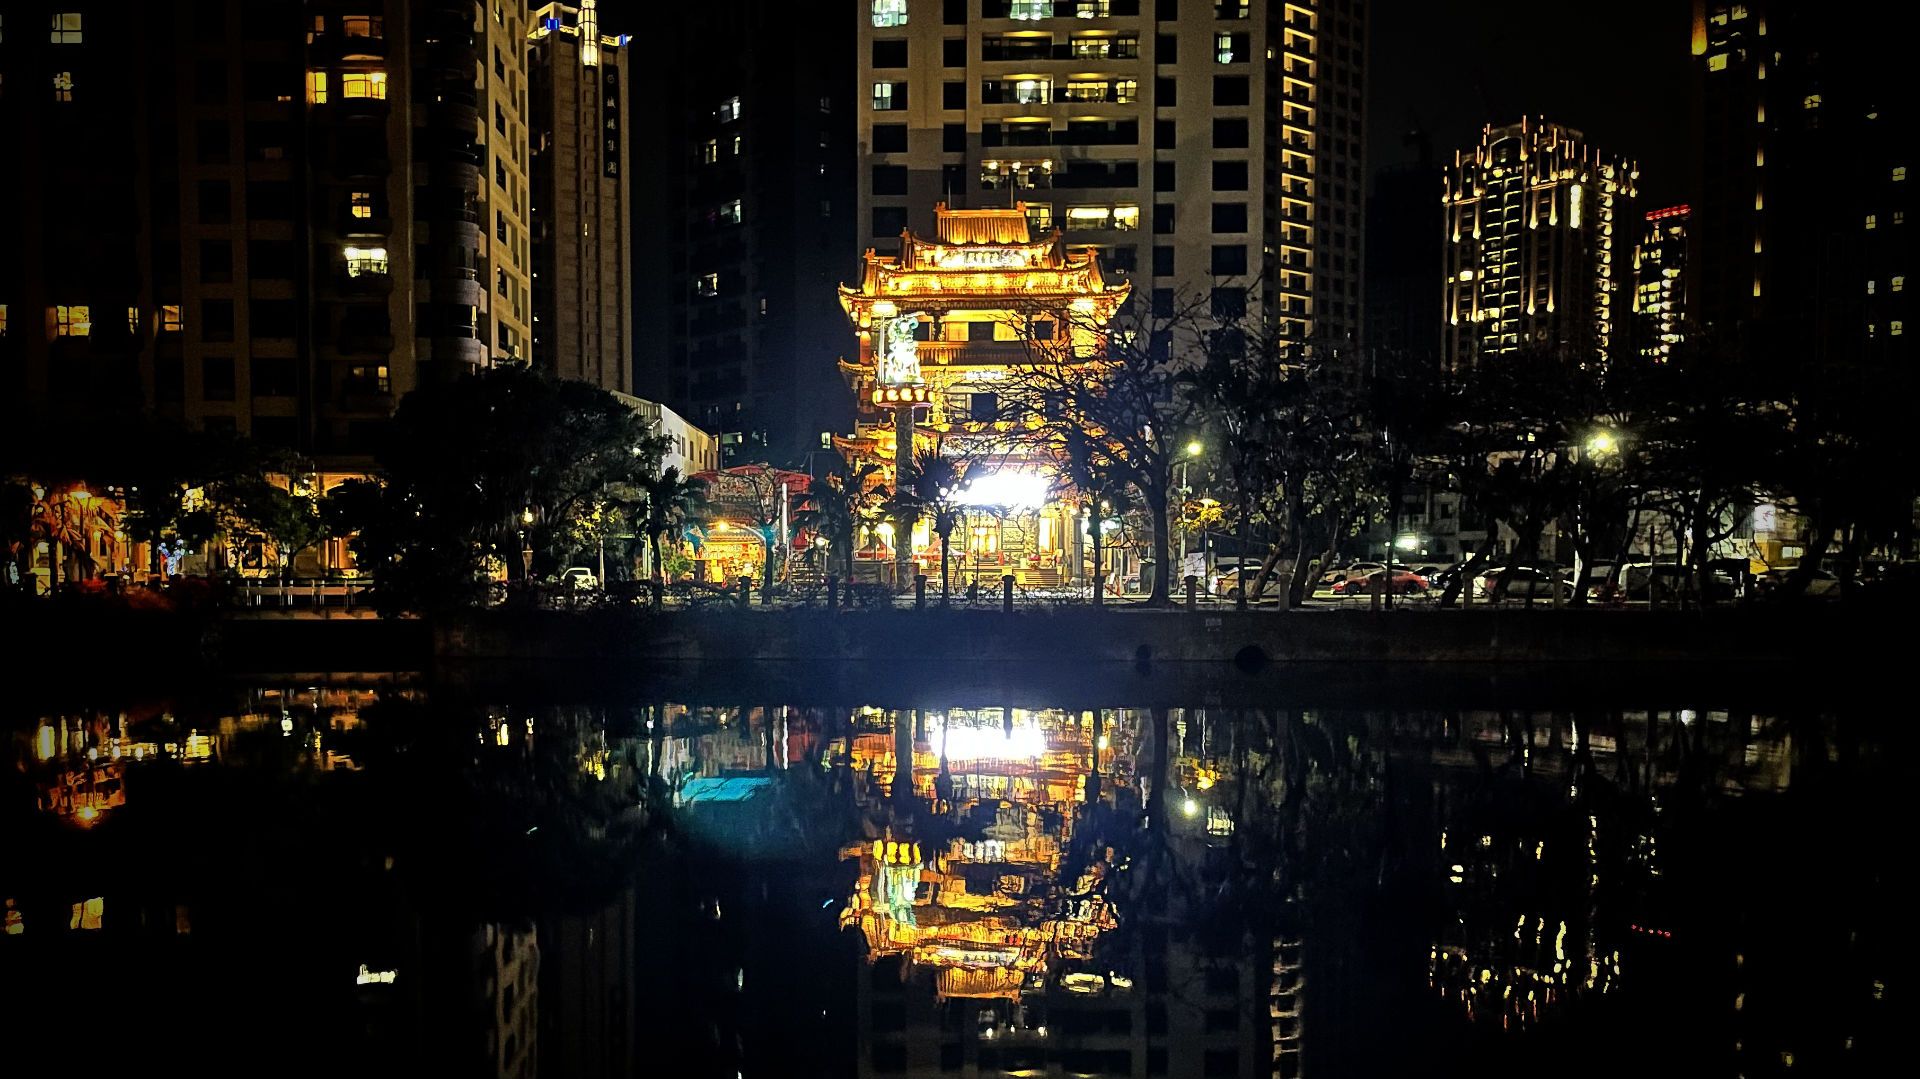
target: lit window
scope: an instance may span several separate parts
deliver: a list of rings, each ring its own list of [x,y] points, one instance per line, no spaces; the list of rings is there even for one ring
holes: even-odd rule
[[[696,281],[695,289],[699,295],[708,297],[717,296],[719,292],[719,277],[717,273],[709,273],[699,277]]]
[[[50,42],[56,44],[70,44],[77,45],[83,43],[82,22],[82,13],[54,13],[51,18]]]
[[[904,26],[908,24],[908,17],[906,0],[872,0],[871,9],[872,25],[877,28],[884,28]]]
[[[872,85],[872,108],[876,111],[891,111],[904,108],[905,97],[904,84],[889,82],[877,82]]]
[[[1868,213],[1865,217],[1864,227],[1868,230],[1873,230],[1877,228],[1877,215]]]
[[[348,368],[348,382],[353,389],[363,392],[385,393],[389,391],[390,385],[389,367],[385,365],[375,366],[356,366]]]
[[[1114,209],[1113,218],[1114,228],[1120,230],[1138,230],[1140,220],[1140,213],[1138,205],[1116,205]]]
[[[1082,19],[1105,18],[1110,15],[1110,5],[1109,0],[1077,0],[1075,7],[1075,16]]]
[[[128,306],[127,311],[128,333],[131,335],[137,335],[140,329],[140,315],[138,306]]]
[[[1868,280],[1866,283],[1866,291],[1868,295],[1875,295],[1877,286],[1875,280]]]
[[[350,99],[358,98],[384,100],[386,96],[386,73],[382,71],[370,71],[368,72],[346,72],[341,75],[341,91],[343,98]]]
[[[55,335],[61,337],[89,337],[91,328],[90,307],[83,305],[78,306],[57,306],[52,309],[54,317]]]
[[[1035,231],[1044,231],[1051,230],[1053,226],[1052,205],[1043,203],[1028,203],[1026,207],[1030,228]]]
[[[743,139],[742,135],[736,133],[732,136],[731,143],[731,154],[738,157],[742,151],[742,145]]]
[[[1905,166],[1894,166],[1891,171],[1891,181],[1898,182],[1904,181],[1907,177],[1907,170]]]
[[[341,18],[342,31],[346,36],[378,39],[383,37],[383,15],[348,15]]]
[[[1123,79],[1113,82],[1113,100],[1119,103],[1132,103],[1137,100],[1138,80]]]
[[[1708,65],[1709,71],[1722,71],[1726,69],[1728,58],[1725,53],[1711,55],[1708,59]]]
[[[715,113],[716,120],[723,123],[738,120],[741,115],[741,100],[737,95],[724,101],[716,108]]]
[[[742,205],[741,200],[735,199],[722,204],[718,212],[718,218],[722,223],[731,224],[739,224],[742,220]]]
[[[1895,275],[1890,278],[1890,292],[1900,292],[1904,291],[1904,275]],[[0,321],[3,321],[4,313],[4,309],[0,309]]]
[[[102,928],[104,900],[100,896],[71,904],[70,930],[98,931]],[[72,17],[77,21],[78,15]]]
[[[1889,324],[1889,332],[1890,336],[1899,336],[1903,334],[1904,330],[1904,322],[1901,320],[1892,320]]]
[[[308,71],[307,76],[307,101],[312,104],[325,104],[328,100],[328,85],[327,74],[323,71]]]
[[[55,102],[69,103],[73,101],[73,93],[74,83],[72,74],[69,70],[54,73],[52,80],[54,98]]]
[[[1234,44],[1234,35],[1230,33],[1217,33],[1216,38],[1216,61],[1221,64],[1232,64],[1236,59]]]
[[[703,146],[702,153],[702,163],[707,164],[713,164],[717,162],[719,155],[719,145],[717,139],[707,139]]]
[[[316,14],[310,17],[307,35],[307,43],[312,44],[325,34],[325,16]]]
[[[1066,215],[1066,228],[1071,229],[1105,229],[1110,227],[1111,209],[1105,206],[1074,206],[1068,208]]]
[[[1905,218],[1905,210],[1894,210],[1892,217],[1892,224],[1896,226],[1903,225]]]
[[[1052,0],[1011,0],[1009,17],[1016,20],[1037,20],[1052,18]]]
[[[8,315],[8,309],[6,304],[0,304],[0,337],[4,337],[7,335]]]
[[[369,219],[373,217],[374,207],[374,194],[370,191],[353,191],[350,197],[350,212],[353,217],[359,219]]]
[[[1809,110],[1817,109],[1822,105],[1822,96],[1817,93],[1807,95],[1803,101],[1803,108]]]
[[[353,277],[376,274],[383,275],[389,273],[388,250],[380,247],[366,248],[349,246],[344,249],[348,276]]]
[[[160,330],[164,332],[177,333],[182,330],[181,306],[177,304],[164,304],[160,306],[161,320]]]
[[[1052,85],[1050,79],[1021,79],[1014,83],[1014,102],[1021,104],[1046,104],[1050,100]],[[1098,88],[1103,98],[1106,87],[1102,83],[1081,84]],[[1086,100],[1098,100],[1101,98],[1089,98]]]

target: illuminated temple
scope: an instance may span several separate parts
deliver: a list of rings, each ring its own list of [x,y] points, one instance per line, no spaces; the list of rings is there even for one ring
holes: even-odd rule
[[[983,511],[969,516],[956,564],[992,578],[1011,572],[1021,584],[1051,584],[1082,575],[1076,512],[1046,463],[1015,447],[1000,402],[1011,375],[1038,362],[1093,362],[1103,354],[1107,323],[1129,295],[1129,284],[1106,282],[1094,251],[1069,251],[1058,230],[1034,237],[1024,207],[959,210],[940,205],[933,240],[905,231],[898,256],[866,251],[860,283],[840,288],[840,300],[859,337],[857,357],[840,365],[857,401],[855,431],[835,444],[850,461],[878,463],[881,482],[892,486],[901,456],[934,451],[973,462],[967,502]],[[939,554],[924,524],[915,529],[906,552],[894,551],[890,525],[860,539],[868,559],[909,553],[925,566]]]

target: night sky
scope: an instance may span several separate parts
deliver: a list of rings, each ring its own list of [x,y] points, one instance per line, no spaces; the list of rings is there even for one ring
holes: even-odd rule
[[[1511,122],[1523,114],[1539,114],[1582,131],[1601,149],[1634,157],[1640,163],[1643,206],[1665,205],[1686,198],[1690,5],[1686,0],[1622,0],[1609,4],[1578,4],[1532,0],[1378,0],[1372,5],[1368,150],[1371,170],[1415,162],[1418,152],[1402,138],[1412,128],[1430,136],[1435,163],[1450,161],[1453,151],[1469,146],[1487,121]]]

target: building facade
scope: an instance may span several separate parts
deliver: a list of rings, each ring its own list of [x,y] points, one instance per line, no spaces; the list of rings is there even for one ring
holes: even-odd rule
[[[794,464],[819,445],[822,431],[844,429],[846,411],[831,361],[851,344],[832,294],[854,252],[851,175],[853,107],[846,78],[852,44],[840,14],[853,0],[810,5],[720,0],[648,10],[650,33],[678,45],[634,71],[640,142],[649,147],[650,161],[636,179],[641,396],[661,401],[721,438],[728,465],[767,459]]]
[[[8,6],[0,64],[7,91],[0,137],[23,165],[0,176],[0,242],[15,255],[0,272],[0,352],[16,417],[147,410],[200,428],[229,430],[309,454],[320,464],[366,460],[397,398],[420,383],[501,360],[526,360],[531,322],[525,65],[526,7],[522,0],[374,0],[348,12],[282,0],[211,2],[128,6],[77,2],[27,17]]]
[[[1835,8],[1795,4],[1695,2],[1691,46],[1695,62],[1695,143],[1698,147],[1688,263],[1689,301],[1701,328],[1719,343],[1750,351],[1778,350],[1795,363],[1873,363],[1900,367],[1914,363],[1914,294],[1908,282],[1920,250],[1912,227],[1916,133],[1912,91],[1896,36],[1863,31],[1905,11],[1879,0]]]
[[[533,227],[533,361],[564,378],[586,381],[615,392],[632,393],[634,359],[632,274],[634,270],[627,128],[629,72],[627,37],[601,33],[595,0],[587,0],[580,6],[552,3],[533,13],[529,60]]]
[[[1628,338],[1629,279],[1626,235],[1638,171],[1631,161],[1592,148],[1577,130],[1529,117],[1514,124],[1486,127],[1477,145],[1457,153],[1445,179],[1444,262],[1445,360],[1455,370],[1489,356],[1533,350],[1558,350],[1598,363],[1621,357]]]
[[[1681,205],[1647,212],[1641,237],[1634,251],[1634,283],[1633,306],[1635,351],[1644,360],[1663,363],[1670,358],[1674,348],[1686,339],[1688,319],[1686,264],[1689,206]]]
[[[907,228],[926,228],[936,204],[975,209],[1024,203],[1038,233],[1061,227],[1070,246],[1095,248],[1116,278],[1134,281],[1165,312],[1205,296],[1224,317],[1250,307],[1269,313],[1289,339],[1349,347],[1359,336],[1363,218],[1364,6],[1351,0],[1217,0],[863,0],[858,9],[858,225],[864,242],[891,252]]]

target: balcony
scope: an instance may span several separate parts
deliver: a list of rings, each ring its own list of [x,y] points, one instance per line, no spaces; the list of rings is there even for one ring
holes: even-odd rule
[[[309,56],[315,62],[329,64],[342,61],[373,61],[384,60],[389,52],[385,38],[367,36],[362,34],[329,33],[314,38],[310,43]]]
[[[392,230],[392,219],[385,215],[362,217],[347,214],[340,217],[337,229],[338,236],[349,238],[384,238],[390,235]]]
[[[489,357],[484,343],[470,336],[464,337],[447,334],[439,334],[431,338],[431,361],[437,364],[462,365],[473,367],[483,366]]]
[[[474,270],[462,268],[434,269],[429,276],[430,299],[437,304],[450,304],[476,308],[486,304],[487,290],[476,280]]]

